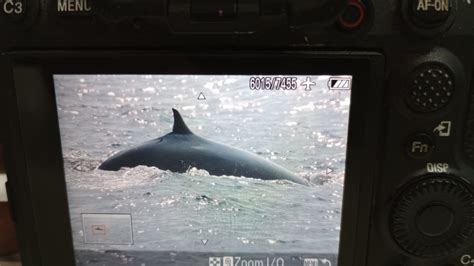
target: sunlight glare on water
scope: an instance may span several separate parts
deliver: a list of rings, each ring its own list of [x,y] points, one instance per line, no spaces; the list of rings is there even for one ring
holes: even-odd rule
[[[323,81],[311,91],[251,91],[248,87],[248,76],[165,76],[146,75],[142,76],[114,75],[55,75],[56,92],[74,241],[76,250],[88,250],[92,247],[84,243],[81,213],[131,213],[133,217],[134,245],[123,246],[108,244],[94,246],[92,250],[207,251],[325,253],[337,254],[338,250],[350,95],[346,92],[329,92],[326,87],[328,76],[313,79]],[[173,122],[171,108],[178,109],[191,130],[205,138],[255,153],[286,168],[312,184],[305,186],[282,180],[269,181],[233,176],[213,176],[203,169],[191,169],[185,173],[175,173],[152,167],[140,166],[115,172],[98,170],[100,163],[113,154],[167,134],[171,131]],[[200,91],[204,93],[206,100],[197,100]],[[209,239],[207,245],[202,245],[201,239]]]

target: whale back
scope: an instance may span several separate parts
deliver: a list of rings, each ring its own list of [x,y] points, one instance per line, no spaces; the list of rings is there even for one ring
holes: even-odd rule
[[[206,170],[209,174],[219,176],[225,175],[229,176],[246,177],[255,178],[265,180],[289,180],[301,184],[306,184],[306,182],[286,169],[279,165],[250,152],[206,139],[194,134],[188,127],[177,110],[173,109],[174,117],[173,131],[165,136],[149,141],[131,149],[120,152],[108,159],[99,166],[99,169],[106,170],[117,171],[124,167],[131,168],[140,165],[152,167],[156,167],[162,170],[166,170],[183,173],[194,167],[200,169]]]

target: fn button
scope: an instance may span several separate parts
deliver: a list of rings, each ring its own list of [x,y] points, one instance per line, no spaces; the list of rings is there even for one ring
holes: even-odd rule
[[[406,141],[406,145],[405,149],[408,155],[413,158],[418,159],[424,158],[430,155],[433,151],[435,147],[435,143],[433,137],[430,135],[426,133],[418,133],[414,135],[409,137],[407,143]]]

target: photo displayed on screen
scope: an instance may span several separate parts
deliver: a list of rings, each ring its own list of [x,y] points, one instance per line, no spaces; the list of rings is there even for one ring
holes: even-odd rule
[[[77,265],[140,265],[280,266],[285,265],[314,266],[336,266],[338,255],[352,80],[351,76],[310,75],[306,76],[180,75],[54,75],[54,81],[74,246]]]

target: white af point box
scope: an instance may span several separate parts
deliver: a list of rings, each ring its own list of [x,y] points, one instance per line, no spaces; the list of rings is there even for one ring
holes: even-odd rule
[[[127,245],[133,245],[133,237],[132,216],[129,214],[82,214],[82,218],[84,237],[84,243],[89,244],[104,244]]]

